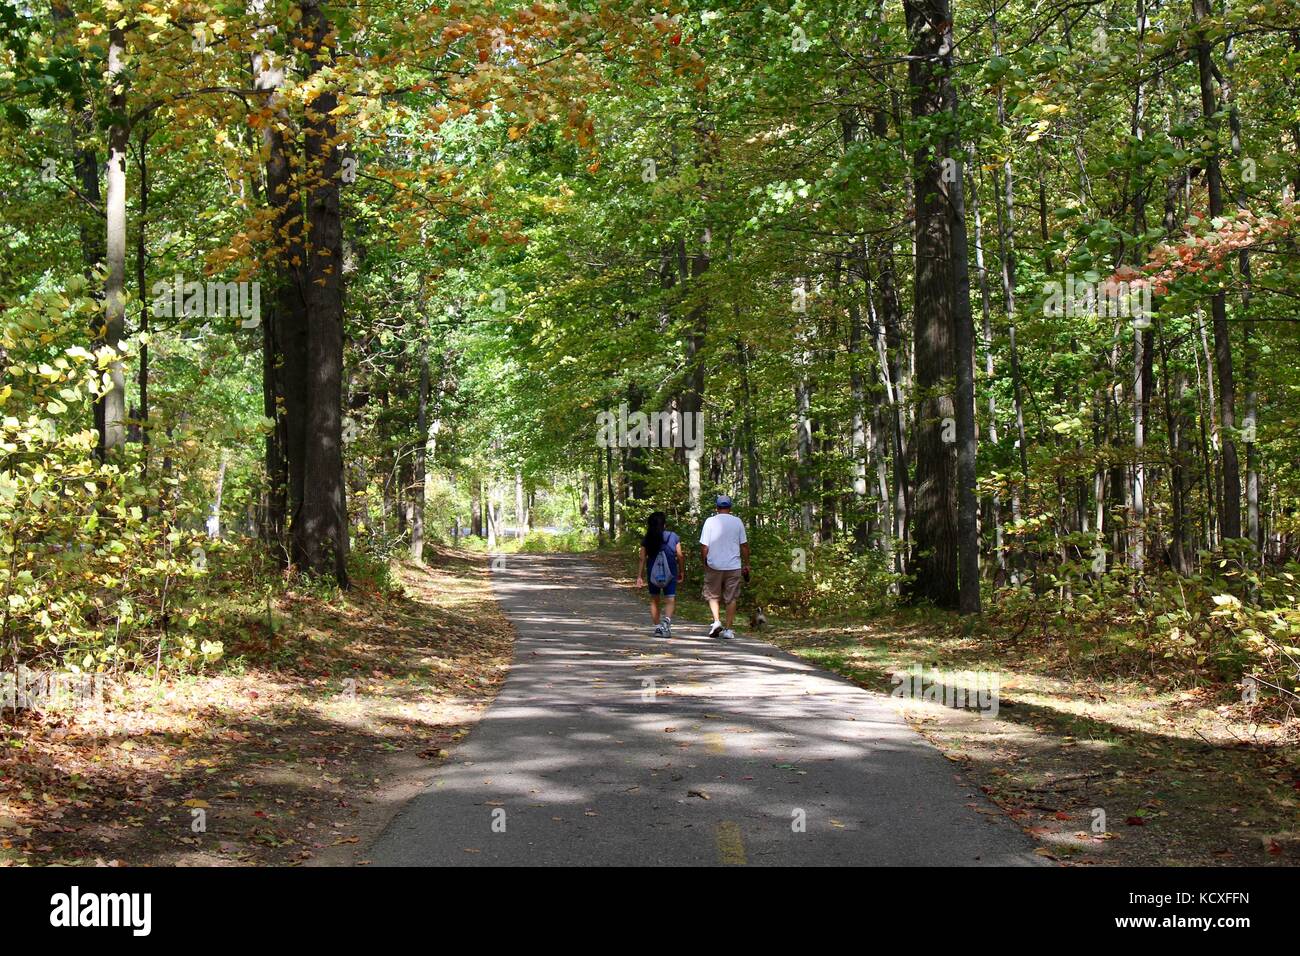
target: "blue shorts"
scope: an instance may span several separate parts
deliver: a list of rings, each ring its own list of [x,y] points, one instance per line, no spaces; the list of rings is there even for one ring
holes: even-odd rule
[[[662,587],[659,587],[653,584],[648,585],[649,594],[653,597],[658,597],[662,596],[669,597],[676,597],[677,581],[675,577]]]

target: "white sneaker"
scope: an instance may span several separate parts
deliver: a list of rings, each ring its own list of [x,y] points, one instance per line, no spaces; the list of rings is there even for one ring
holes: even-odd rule
[[[671,637],[671,627],[672,623],[671,618],[664,617],[661,621],[663,629],[663,635],[666,639]]]
[[[708,637],[718,637],[723,629],[719,621],[714,621],[711,625],[708,632]]]
[[[734,631],[729,628],[723,628],[719,636],[722,640],[733,640],[735,637]]]
[[[655,637],[665,637],[667,633],[666,625],[662,621],[656,625],[653,632]]]

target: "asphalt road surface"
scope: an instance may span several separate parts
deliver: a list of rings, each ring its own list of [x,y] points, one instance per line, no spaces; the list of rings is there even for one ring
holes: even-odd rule
[[[495,703],[427,788],[398,814],[367,854],[378,865],[1036,865],[1030,838],[1001,814],[978,813],[993,806],[958,778],[951,764],[904,723],[891,697],[866,691],[745,634],[728,643],[708,638],[700,626],[676,625],[671,641],[653,637],[646,607],[578,555],[505,555],[493,577],[493,587],[518,633],[513,667]]]

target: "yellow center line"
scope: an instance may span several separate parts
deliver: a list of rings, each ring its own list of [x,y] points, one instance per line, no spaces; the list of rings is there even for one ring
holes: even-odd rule
[[[718,824],[716,830],[716,839],[720,862],[724,865],[743,866],[747,863],[743,841],[739,825],[731,821],[723,821]]]

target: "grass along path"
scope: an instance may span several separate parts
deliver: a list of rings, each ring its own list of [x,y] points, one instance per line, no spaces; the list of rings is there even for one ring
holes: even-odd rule
[[[228,656],[209,674],[171,678],[157,685],[142,677],[113,689],[101,714],[90,710],[61,713],[23,712],[0,730],[0,865],[93,864],[117,865],[336,864],[365,861],[357,853],[467,733],[495,694],[509,665],[513,633],[490,594],[485,556],[430,547],[427,566],[398,568],[399,586],[385,592],[363,582],[334,600],[291,591],[278,601],[274,637],[253,617],[224,637]]]
[[[1136,677],[1100,679],[1085,662],[1068,660],[1061,650],[1003,643],[985,636],[973,637],[921,615],[900,614],[853,627],[788,627],[771,635],[779,645],[869,688],[888,693],[894,685],[893,674],[909,672],[914,665],[946,671],[992,671],[1000,674],[1000,706],[994,719],[924,701],[900,701],[912,724],[1040,842],[1045,855],[1082,864],[1175,865],[1300,865],[1300,756],[1290,739],[1295,727],[1252,724],[1246,709],[1215,686],[1164,690]]]

